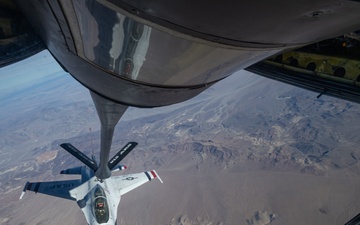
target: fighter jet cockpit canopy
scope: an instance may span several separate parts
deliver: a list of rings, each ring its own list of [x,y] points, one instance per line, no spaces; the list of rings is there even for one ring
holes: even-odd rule
[[[100,186],[96,186],[94,190],[93,197],[92,208],[92,212],[96,220],[99,224],[103,223],[107,223],[109,219],[109,208],[107,202],[105,193],[102,187]]]

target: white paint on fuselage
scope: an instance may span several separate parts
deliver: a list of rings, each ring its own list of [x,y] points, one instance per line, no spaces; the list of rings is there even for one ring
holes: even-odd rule
[[[85,182],[77,188],[72,190],[72,196],[76,198],[77,201],[84,199],[86,199],[86,206],[81,209],[89,225],[97,225],[99,224],[96,219],[92,212],[95,200],[94,197],[94,192],[97,186],[100,186],[104,190],[106,197],[107,204],[109,209],[109,219],[107,223],[101,223],[102,225],[105,224],[112,225],[116,224],[117,215],[117,211],[121,196],[120,191],[116,190],[111,177],[102,181],[94,176],[94,174],[88,167],[83,167],[82,174],[82,180]]]

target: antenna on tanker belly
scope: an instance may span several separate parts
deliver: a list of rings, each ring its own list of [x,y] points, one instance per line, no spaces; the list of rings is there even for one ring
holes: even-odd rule
[[[91,127],[89,129],[90,133],[90,137],[92,152],[93,157],[95,155],[94,152],[93,141],[92,136],[92,132]]]

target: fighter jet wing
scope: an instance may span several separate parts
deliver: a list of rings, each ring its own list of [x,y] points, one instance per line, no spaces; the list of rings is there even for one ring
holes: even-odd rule
[[[71,197],[69,192],[70,190],[75,188],[81,184],[80,180],[65,180],[63,181],[42,182],[37,182],[31,183],[33,182],[27,182],[20,197],[20,199],[22,198],[26,191],[27,190],[32,191],[36,193],[40,193],[53,196],[67,199],[72,200],[76,200],[72,197]]]
[[[153,179],[157,177],[161,182],[163,182],[162,181],[154,169],[153,171],[149,171],[141,173],[132,174],[117,176],[111,177],[113,181],[115,188],[119,190],[121,195],[125,194],[130,191]]]

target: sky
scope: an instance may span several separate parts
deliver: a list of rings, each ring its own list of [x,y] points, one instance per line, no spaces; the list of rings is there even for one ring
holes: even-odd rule
[[[37,80],[51,75],[59,72],[63,71],[59,64],[55,61],[51,54],[46,50],[45,50],[37,54],[22,61],[7,66],[0,69],[0,91],[2,91],[13,88],[23,85],[27,85],[32,83]]]

